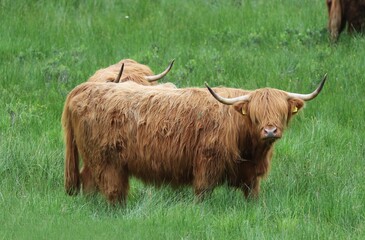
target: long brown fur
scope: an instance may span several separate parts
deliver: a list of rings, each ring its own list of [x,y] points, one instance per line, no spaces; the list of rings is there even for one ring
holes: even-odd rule
[[[167,184],[177,187],[183,185],[193,185],[196,196],[202,196],[224,182],[243,191],[246,197],[259,195],[260,179],[268,173],[272,156],[274,141],[262,139],[262,129],[268,126],[275,126],[283,132],[293,114],[292,107],[302,108],[304,101],[297,99],[289,99],[284,91],[268,88],[251,91],[229,88],[214,88],[218,93],[227,97],[234,97],[250,93],[250,101],[229,106],[217,102],[206,89],[195,88],[177,89],[142,86],[132,82],[117,84],[87,82],[78,86],[68,95],[64,108],[62,122],[67,140],[75,143],[83,160],[87,162],[93,178],[101,191],[111,203],[125,202],[128,193],[130,176],[134,176],[147,183],[156,185]],[[72,181],[72,176],[77,174],[77,169],[70,168],[76,172],[65,174],[66,191],[70,192],[78,186],[66,184]],[[66,143],[66,159],[75,148]],[[246,111],[247,115],[242,115],[242,108]]]
[[[328,9],[329,18],[328,23],[328,27],[330,35],[332,41],[337,41],[341,33],[345,28],[347,23],[348,33],[357,32],[365,32],[365,0],[326,0],[326,4]]]

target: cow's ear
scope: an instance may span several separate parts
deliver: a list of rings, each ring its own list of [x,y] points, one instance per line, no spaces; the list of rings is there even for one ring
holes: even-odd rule
[[[234,109],[240,113],[240,114],[245,115],[247,114],[247,102],[239,102],[241,103],[237,103],[233,105]]]
[[[304,101],[300,99],[290,99],[288,100],[289,104],[289,110],[291,113],[293,115],[297,113],[298,113],[299,110],[303,108],[304,104]]]

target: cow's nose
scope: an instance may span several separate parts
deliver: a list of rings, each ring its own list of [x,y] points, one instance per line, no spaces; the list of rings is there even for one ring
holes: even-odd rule
[[[278,137],[276,136],[277,132],[277,128],[273,126],[269,127],[265,127],[264,130],[265,137],[270,138]]]

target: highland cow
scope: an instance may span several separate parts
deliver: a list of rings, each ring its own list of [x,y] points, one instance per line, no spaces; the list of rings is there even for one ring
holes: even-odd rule
[[[157,185],[166,184],[175,187],[191,184],[197,197],[200,198],[225,182],[230,186],[242,190],[246,198],[251,197],[256,198],[259,193],[261,179],[268,173],[273,152],[274,143],[281,137],[291,118],[302,108],[306,101],[314,99],[321,91],[327,77],[325,77],[317,89],[309,94],[298,94],[271,88],[264,88],[251,91],[231,88],[192,88],[178,89],[142,86],[132,82],[118,84],[98,83],[83,83],[70,92],[65,102],[62,120],[66,146],[65,169],[65,191],[71,195],[77,193],[80,187],[79,176],[79,154],[83,160],[87,160],[90,172],[98,187],[110,203],[125,203],[129,187],[129,179],[132,175],[146,183]]]

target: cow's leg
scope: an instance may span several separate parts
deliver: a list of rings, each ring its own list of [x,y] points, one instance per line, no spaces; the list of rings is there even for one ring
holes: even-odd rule
[[[243,183],[242,189],[244,194],[247,200],[248,199],[257,199],[259,194],[260,188],[260,179],[259,177],[255,177],[248,181]]]
[[[234,170],[233,172],[228,174],[227,179],[228,185],[242,191],[246,199],[253,199],[257,198],[260,190],[260,186],[261,176],[256,173],[257,171],[257,166],[254,162],[250,161],[245,161],[243,162],[239,162],[239,163],[235,165]]]
[[[194,191],[196,199],[195,198],[196,202],[200,202],[202,201],[211,194],[213,190],[213,186],[204,185],[204,184],[199,185],[198,183],[194,182]]]
[[[348,32],[351,34],[357,33],[361,33],[364,29],[364,28],[363,24],[359,21],[358,20],[356,21],[350,21],[349,19],[348,26]]]
[[[103,193],[110,203],[114,204],[118,203],[121,204],[125,204],[129,188],[129,183],[128,172],[115,166],[111,165],[107,165],[102,172],[100,176],[101,178],[100,184],[100,188]]]
[[[81,178],[82,190],[83,194],[88,195],[93,193],[97,191],[97,187],[96,182],[95,182],[90,169],[89,167],[84,165],[81,171]]]
[[[204,174],[203,172],[198,175],[195,176],[193,186],[194,184],[194,192],[196,197],[196,201],[199,202],[203,200],[208,196],[210,195],[214,187],[214,185],[211,180],[206,177],[205,172]]]
[[[197,201],[201,201],[206,197],[211,194],[215,186],[217,186],[221,181],[223,173],[223,168],[219,167],[219,164],[217,164],[217,159],[215,156],[214,152],[209,152],[209,154],[204,154],[203,156],[196,159],[194,170],[194,179],[193,181],[194,191]]]

